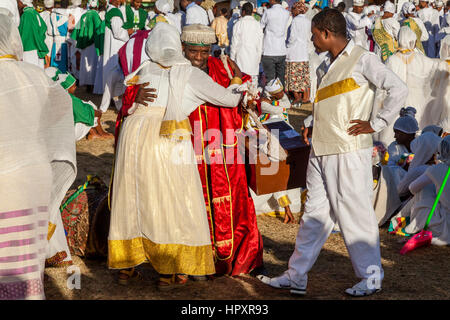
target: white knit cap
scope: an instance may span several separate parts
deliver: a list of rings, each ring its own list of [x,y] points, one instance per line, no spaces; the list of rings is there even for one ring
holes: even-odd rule
[[[400,112],[400,117],[395,121],[394,126],[393,128],[400,131],[405,133],[410,134],[416,133],[419,129],[417,120],[415,119],[416,109],[412,107],[408,107],[406,108],[402,108]]]
[[[436,1],[436,7],[438,7],[439,8],[444,6],[444,3],[441,1]]]
[[[50,8],[54,7],[54,0],[44,0],[44,7],[46,8]]]
[[[283,1],[282,0],[281,5],[284,9],[288,9],[289,8],[289,4],[285,1]]]
[[[392,2],[388,1],[387,0],[384,4],[384,12],[395,13],[395,6]]]
[[[174,9],[173,4],[174,3],[168,0],[157,0],[155,4],[155,6],[158,10],[159,11],[165,14],[172,12]]]
[[[275,78],[268,82],[266,86],[265,87],[265,91],[269,93],[270,94],[275,94],[280,92],[283,91],[283,86],[281,82],[278,78]]]
[[[353,6],[364,6],[365,2],[364,0],[353,0]]]
[[[80,6],[82,2],[81,0],[72,0],[72,5],[76,7]]]
[[[89,0],[89,7],[92,8],[98,7],[98,0]]]

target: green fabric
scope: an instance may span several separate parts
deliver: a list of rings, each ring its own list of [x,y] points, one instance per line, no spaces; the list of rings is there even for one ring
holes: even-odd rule
[[[103,55],[104,47],[104,40],[105,30],[107,26],[110,30],[111,28],[111,21],[113,17],[119,17],[123,20],[123,16],[119,8],[114,7],[107,11],[105,16],[105,20],[101,22],[101,23],[98,30],[97,28],[96,36],[94,37],[94,41],[97,55],[99,56]]]
[[[257,14],[253,14],[254,19],[258,21],[258,23],[261,19],[261,16]]]
[[[74,76],[69,73],[65,73],[66,77],[64,81],[60,83],[61,86],[66,90],[67,90],[73,86],[76,82],[76,80]],[[59,79],[59,76],[58,77]]]
[[[123,26],[124,29],[128,29],[135,28],[139,30],[143,30],[145,29],[145,25],[147,18],[148,14],[144,9],[140,8],[139,7],[138,13],[139,11],[139,22],[137,23],[134,22],[134,13],[130,5],[126,5],[125,9],[126,11],[126,20]]]
[[[71,94],[72,102],[74,121],[74,123],[83,123],[89,126],[93,126],[94,122],[95,112],[93,108],[90,104],[84,102],[80,99]]]
[[[90,10],[81,16],[80,22],[76,29],[72,33],[71,38],[77,41],[76,47],[80,49],[84,49],[90,46],[95,43],[95,39],[97,36],[97,32],[101,31],[101,27],[102,21],[97,11],[93,10]]]
[[[28,7],[24,9],[24,10],[22,15],[20,19],[19,30],[21,37],[24,51],[30,51],[37,50],[39,58],[43,59],[50,52],[45,42],[47,28],[46,24],[37,11],[34,8]]]
[[[105,26],[111,29],[111,21],[113,17],[120,17],[124,22],[124,19],[122,13],[119,8],[113,7],[106,13],[105,18]]]

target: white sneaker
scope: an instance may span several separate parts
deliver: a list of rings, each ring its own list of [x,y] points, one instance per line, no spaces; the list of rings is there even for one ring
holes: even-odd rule
[[[367,279],[364,279],[355,285],[351,288],[346,289],[345,292],[346,293],[352,296],[357,297],[368,296],[378,292],[381,291],[381,287],[379,288],[375,288],[369,289],[367,286]]]
[[[306,283],[303,285],[298,285],[291,281],[288,274],[284,273],[283,275],[276,277],[272,278],[262,275],[258,275],[257,278],[262,282],[270,286],[275,288],[286,289],[290,289],[290,293],[300,295],[305,295],[306,293]]]

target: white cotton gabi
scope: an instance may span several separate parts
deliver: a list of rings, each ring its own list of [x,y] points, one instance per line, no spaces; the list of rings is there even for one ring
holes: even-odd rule
[[[414,152],[414,157],[410,164],[409,169],[412,169],[419,166],[427,163],[433,155],[437,152],[442,139],[433,132],[425,132],[419,136],[414,139],[411,143],[411,150],[413,154]]]
[[[0,14],[0,56],[12,55],[16,57],[18,61],[22,60],[23,56],[23,48],[22,44],[21,37],[18,30],[12,22],[12,17],[8,16],[4,14]]]

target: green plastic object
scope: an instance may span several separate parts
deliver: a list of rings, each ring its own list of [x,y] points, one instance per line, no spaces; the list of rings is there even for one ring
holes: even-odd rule
[[[449,167],[440,188],[429,215],[425,225],[424,230],[427,230],[429,224],[431,220],[433,214],[436,208],[440,198],[445,186],[450,174],[450,165]]]

